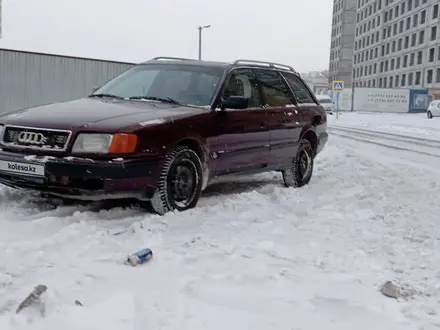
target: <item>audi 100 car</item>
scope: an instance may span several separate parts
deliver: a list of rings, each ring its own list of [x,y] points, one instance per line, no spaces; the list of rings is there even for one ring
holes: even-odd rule
[[[159,57],[132,67],[108,82],[87,97],[71,101],[18,110],[0,116],[0,183],[15,188],[32,190],[68,199],[93,200],[136,198],[144,204],[150,204],[155,212],[163,214],[171,210],[181,211],[195,207],[203,190],[217,179],[271,171],[281,171],[285,186],[302,187],[311,181],[315,156],[324,148],[328,138],[326,113],[306,84],[292,67],[268,62],[238,60],[231,63],[199,61],[179,58]]]

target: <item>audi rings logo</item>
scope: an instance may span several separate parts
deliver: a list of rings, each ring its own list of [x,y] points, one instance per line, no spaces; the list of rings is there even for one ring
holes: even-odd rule
[[[22,131],[18,135],[18,139],[17,137],[18,142],[28,144],[41,145],[45,143],[47,139],[46,138],[43,134],[39,133]]]

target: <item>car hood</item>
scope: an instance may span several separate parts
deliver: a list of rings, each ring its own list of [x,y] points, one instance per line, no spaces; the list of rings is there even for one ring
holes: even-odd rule
[[[74,130],[78,129],[103,130],[121,130],[136,126],[143,122],[154,121],[159,122],[173,120],[180,118],[205,112],[209,110],[201,108],[180,106],[152,101],[126,101],[107,99],[85,98],[77,100],[40,106],[31,108],[14,111],[0,116],[0,123],[4,124],[44,128],[53,128]]]

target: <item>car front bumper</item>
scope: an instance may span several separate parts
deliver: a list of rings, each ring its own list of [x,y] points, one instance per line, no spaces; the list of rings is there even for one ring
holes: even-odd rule
[[[156,188],[159,167],[157,161],[119,160],[96,160],[70,157],[60,158],[56,157],[30,156],[0,150],[0,183],[10,187],[32,190],[66,198],[82,200],[96,200],[111,199],[134,198],[142,200],[150,199]]]

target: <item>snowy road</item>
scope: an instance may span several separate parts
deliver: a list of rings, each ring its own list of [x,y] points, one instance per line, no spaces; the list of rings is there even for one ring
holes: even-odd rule
[[[440,132],[440,120],[431,120],[418,116],[341,114],[341,119],[329,118],[330,141],[327,148],[316,160],[315,174],[310,185],[300,189],[283,189],[279,174],[260,175],[234,184],[220,184],[209,188],[195,210],[163,216],[145,215],[139,210],[119,207],[103,210],[92,207],[51,207],[5,188],[0,191],[0,329],[108,329],[171,329],[175,330],[274,329],[351,329],[440,329],[440,233],[439,224],[440,205],[437,201],[440,194]],[[49,287],[47,316],[44,321],[35,315],[30,321],[23,315],[14,315],[15,307],[39,283]],[[377,290],[387,280],[408,284],[418,293],[406,302],[383,297]],[[155,254],[154,259],[143,267],[131,268],[121,264],[123,256],[149,246]],[[80,300],[84,307],[75,306],[74,300]]]

